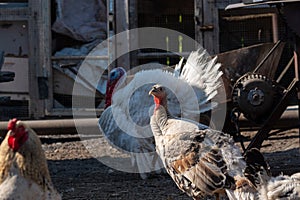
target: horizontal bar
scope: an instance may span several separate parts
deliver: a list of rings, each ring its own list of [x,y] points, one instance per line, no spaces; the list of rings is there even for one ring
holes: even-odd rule
[[[54,108],[49,111],[47,111],[46,115],[49,116],[63,116],[67,117],[69,116],[73,116],[73,112],[79,113],[78,112],[82,113],[83,116],[84,114],[84,117],[93,117],[95,114],[95,112],[97,116],[101,115],[104,110],[103,108],[96,109],[80,108]]]
[[[244,15],[234,16],[222,17],[222,19],[229,21],[239,21],[244,20],[255,19],[259,18],[272,17],[277,14],[273,13],[266,13],[264,14],[258,14]]]
[[[36,131],[38,135],[56,135],[73,134],[77,134],[77,131],[75,125],[74,119],[56,119],[52,120],[24,120],[30,127]],[[288,108],[281,117],[281,119],[274,125],[273,129],[285,127],[290,124],[295,124],[299,123],[298,115],[298,111],[295,106],[295,108],[289,109],[290,107]],[[85,128],[87,133],[89,130],[92,135],[98,132],[98,118],[88,118],[76,119],[76,125],[80,128]],[[243,116],[240,120],[240,125],[243,130],[257,130],[259,127],[245,118]],[[7,121],[0,121],[0,136],[4,136],[7,131]],[[71,114],[71,109],[70,112]]]
[[[237,3],[228,5],[225,9],[225,10],[241,8],[244,8],[252,6],[258,6],[270,4],[277,4],[286,3],[299,2],[299,0],[275,0],[271,1],[265,1],[250,3],[244,4],[246,3]]]
[[[27,120],[29,121],[22,120],[39,135],[62,135],[67,134],[74,135],[78,134],[76,128],[74,119],[57,119],[53,120]],[[99,129],[97,124],[99,119],[95,118],[91,118],[89,119],[76,119],[76,125],[81,129],[85,129],[83,130],[90,131],[91,134],[95,134]],[[8,122],[0,122],[0,136],[5,136],[7,132],[7,126]]]
[[[109,58],[109,56],[53,56],[52,55],[51,60],[55,61],[60,60],[86,60],[84,59],[89,60],[108,60]]]
[[[288,128],[287,126],[292,125],[299,126],[300,124],[300,122],[298,116],[298,106],[289,106],[282,115],[280,119],[274,124],[273,129]],[[239,120],[239,124],[241,128],[242,131],[251,130],[257,130],[261,127],[253,122],[252,122],[247,119],[242,115],[241,116]]]
[[[16,8],[18,7],[8,8],[1,8],[0,6],[0,21],[24,21],[29,20],[30,16],[29,8],[28,7],[24,7]]]
[[[139,59],[151,58],[155,58],[172,57],[179,57],[177,56],[187,57],[189,56],[190,52],[185,52],[181,53],[177,52],[163,52],[161,53],[157,52],[154,52],[150,53],[138,53],[137,56]]]

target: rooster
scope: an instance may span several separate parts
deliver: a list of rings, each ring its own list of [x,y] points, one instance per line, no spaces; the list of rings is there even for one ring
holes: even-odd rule
[[[258,194],[255,186],[244,174],[247,164],[242,155],[239,147],[235,146],[233,139],[228,135],[222,132],[210,128],[205,125],[199,123],[188,119],[174,117],[168,110],[167,92],[165,87],[157,84],[153,86],[149,93],[154,99],[155,106],[150,123],[152,131],[154,135],[156,145],[156,149],[168,173],[180,189],[185,192],[195,200],[204,198],[208,196],[214,196],[219,197],[226,194],[232,200],[248,199],[255,200]]]
[[[221,86],[220,78],[222,74],[220,70],[220,64],[216,63],[216,58],[211,58],[204,48],[200,48],[196,51],[191,53],[184,66],[183,61],[183,57],[175,67],[175,71],[164,70],[159,66],[151,66],[152,69],[138,71],[127,84],[126,74],[125,70],[119,67],[112,70],[110,74],[107,90],[106,108],[99,120],[99,127],[111,144],[128,152],[131,152],[132,163],[137,167],[137,171],[141,174],[142,178],[147,178],[146,172],[150,172],[158,170],[163,167],[162,163],[156,153],[153,135],[149,124],[150,120],[149,111],[152,105],[152,98],[147,95],[151,87],[153,82],[161,82],[165,84],[174,86],[174,92],[176,95],[178,89],[182,90],[179,96],[172,94],[168,100],[170,107],[170,112],[176,116],[183,116],[190,119],[199,120],[199,114],[211,110],[215,105],[211,100],[217,93],[217,89]],[[205,85],[205,94],[199,89],[199,85]],[[188,101],[181,101],[184,99],[188,99]]]
[[[30,200],[32,199],[55,200],[62,199],[55,189],[52,183],[49,172],[45,156],[41,144],[40,140],[34,131],[23,122],[16,119],[13,119],[8,122],[8,132],[0,147],[0,199]]]

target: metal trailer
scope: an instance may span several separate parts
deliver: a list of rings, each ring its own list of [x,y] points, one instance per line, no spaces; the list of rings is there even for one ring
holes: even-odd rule
[[[269,137],[269,133],[273,128],[274,124],[280,119],[293,97],[296,99],[296,104],[298,108],[298,114],[295,126],[299,128],[299,137],[300,135],[300,84],[299,80],[300,72],[299,64],[300,42],[300,29],[297,20],[300,16],[300,0],[270,1],[252,1],[245,0],[241,3],[229,5],[226,9],[233,9],[264,5],[276,6],[285,22],[289,31],[288,35],[285,39],[287,43],[291,45],[293,49],[293,54],[290,59],[290,60],[283,70],[280,70],[280,74],[277,79],[270,79],[266,76],[262,76],[257,72],[262,65],[279,45],[282,42],[279,40],[262,61],[254,70],[247,73],[237,80],[233,88],[233,101],[238,112],[242,112],[248,119],[260,124],[259,130],[246,148],[242,145],[242,146],[246,152],[252,148],[260,148],[264,140]],[[280,82],[282,78],[291,67],[293,65],[293,77],[286,87],[282,87]],[[271,101],[267,101],[269,97]],[[270,65],[269,70],[272,70]]]

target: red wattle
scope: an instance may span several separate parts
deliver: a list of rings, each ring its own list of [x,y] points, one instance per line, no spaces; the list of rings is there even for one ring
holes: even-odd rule
[[[159,98],[155,97],[154,96],[154,101],[156,105],[161,105],[161,102]]]
[[[19,149],[19,145],[16,139],[17,138],[15,138],[11,136],[8,138],[8,143],[9,147],[15,151],[17,151]]]
[[[105,100],[105,108],[109,107],[111,105],[112,101],[112,97],[115,86],[117,82],[115,81],[112,82],[107,85]]]
[[[17,128],[15,128],[14,134],[9,136],[8,139],[8,143],[9,147],[15,151],[18,151],[21,146],[28,140],[29,134],[25,127],[21,125]]]
[[[156,97],[154,97],[155,106],[155,110],[156,110],[160,107],[158,106],[162,106],[162,100]]]

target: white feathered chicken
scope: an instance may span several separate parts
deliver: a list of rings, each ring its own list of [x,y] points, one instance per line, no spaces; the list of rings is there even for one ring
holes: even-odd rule
[[[241,199],[257,199],[257,190],[250,180],[244,176],[244,170],[247,166],[238,147],[234,145],[234,142],[230,136],[218,131],[210,129],[210,128],[197,122],[186,119],[174,117],[168,110],[167,91],[162,85],[154,85],[149,93],[154,97],[155,107],[150,122],[152,131],[154,135],[156,145],[156,149],[167,171],[180,189],[185,192],[194,199],[202,199],[207,196],[214,195],[218,196],[225,191],[230,199],[240,200]]]
[[[30,200],[34,199],[45,200],[57,200],[62,199],[53,186],[50,176],[45,156],[39,139],[35,132],[24,123],[15,119],[9,121],[8,126],[8,132],[0,147],[0,200]]]
[[[300,173],[296,173],[290,176],[285,175],[281,175],[274,177],[270,177],[266,174],[265,173],[259,175],[260,179],[260,183],[258,184],[259,198],[261,200],[299,200],[300,198]]]
[[[216,63],[216,58],[212,59],[205,49],[201,48],[196,51],[191,53],[183,68],[183,58],[176,67],[174,72],[158,69],[143,70],[136,73],[129,83],[125,83],[125,76],[126,72],[121,68],[117,68],[111,71],[109,83],[107,90],[108,93],[106,102],[108,106],[99,119],[99,127],[108,139],[110,143],[126,151],[131,152],[133,161],[137,166],[137,171],[145,178],[145,172],[149,172],[157,170],[163,167],[155,151],[155,146],[152,132],[149,124],[150,120],[149,111],[153,103],[152,98],[147,95],[154,82],[159,82],[169,86],[173,90],[168,100],[170,111],[174,116],[183,116],[195,120],[199,120],[199,114],[211,110],[215,104],[209,102],[217,93],[220,83],[220,78],[223,73],[219,70],[221,65]],[[205,94],[203,91],[203,86],[205,86]],[[110,100],[113,90],[112,101]]]
[[[271,176],[267,169],[259,165],[253,165],[248,165],[245,171],[245,175],[250,179],[257,189],[258,195],[257,199],[262,200],[300,200],[300,172],[296,173],[290,176],[287,175]],[[252,160],[257,159],[257,156],[252,156]]]
[[[250,180],[255,187],[257,192],[256,199],[261,200],[300,200],[300,172],[296,173],[290,176],[284,175],[275,176],[271,176],[270,169],[269,165],[265,161],[261,153],[256,149],[252,149],[247,151],[245,155],[245,159],[247,166],[244,171],[244,175]],[[238,192],[238,188],[235,192],[237,194]]]

